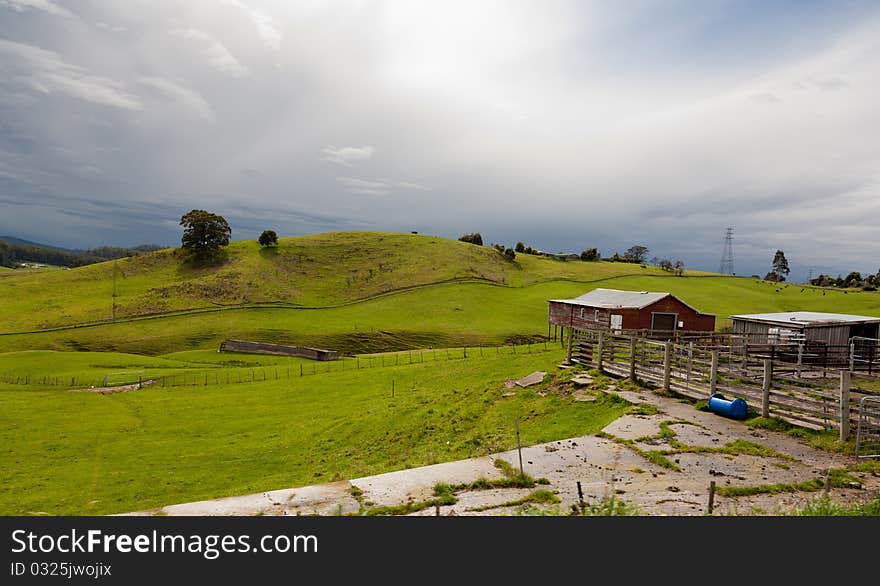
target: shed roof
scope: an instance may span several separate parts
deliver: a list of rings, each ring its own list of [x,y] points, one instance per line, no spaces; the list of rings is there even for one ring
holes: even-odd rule
[[[630,291],[598,288],[573,299],[556,299],[552,301],[584,306],[606,308],[624,308],[641,309],[671,295],[667,292]]]
[[[880,318],[876,317],[844,314],[802,311],[789,312],[731,315],[731,319],[779,325],[802,327],[812,326],[848,325],[870,323],[880,323]]]

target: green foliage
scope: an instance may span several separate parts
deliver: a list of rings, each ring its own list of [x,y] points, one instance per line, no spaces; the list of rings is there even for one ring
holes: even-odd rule
[[[596,247],[592,247],[581,251],[580,258],[582,261],[593,262],[600,260],[601,257],[599,252]]]
[[[815,479],[797,483],[782,483],[770,485],[746,486],[727,486],[717,488],[717,493],[722,496],[729,496],[733,497],[748,496],[759,494],[775,494],[789,492],[810,492],[817,491],[823,488],[825,482],[821,479]]]
[[[580,505],[576,504],[572,505],[572,515],[579,516],[638,516],[643,515],[637,505],[625,502],[616,495],[612,494],[604,497],[599,502],[592,503],[585,502]]]
[[[486,505],[469,509],[468,510],[474,512],[480,512],[497,508],[505,507],[520,506],[530,504],[544,505],[551,504],[556,504],[561,502],[558,496],[549,490],[539,489],[521,498],[497,504]]]
[[[777,250],[772,261],[772,270],[765,278],[765,280],[777,282],[782,282],[786,280],[786,278],[790,272],[788,262],[782,250]]]
[[[216,259],[222,246],[228,246],[231,235],[231,228],[224,217],[204,210],[193,209],[181,217],[180,224],[185,229],[181,239],[182,248],[187,251],[197,263],[204,263]]]
[[[481,234],[477,232],[478,233],[471,233],[462,235],[458,240],[461,241],[466,242],[480,246],[482,246],[483,242]]]
[[[276,232],[272,230],[264,230],[259,237],[258,242],[262,247],[277,246],[278,244],[278,238]]]
[[[635,245],[624,251],[623,258],[628,262],[643,264],[650,249],[642,245]]]
[[[660,409],[654,405],[649,403],[640,403],[630,408],[630,413],[636,415],[643,415],[648,416],[657,414],[662,413]]]
[[[865,516],[880,516],[880,497],[875,497],[871,500],[863,503],[845,504],[836,503],[827,495],[820,495],[806,502],[804,506],[793,511],[790,515],[799,516],[844,516],[848,517]]]

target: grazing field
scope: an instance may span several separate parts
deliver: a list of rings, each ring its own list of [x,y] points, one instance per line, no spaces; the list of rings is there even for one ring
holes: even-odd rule
[[[0,514],[105,514],[147,509],[161,505],[331,481],[485,454],[515,446],[514,420],[518,417],[524,444],[529,444],[596,432],[626,411],[630,405],[611,394],[593,402],[581,402],[542,386],[516,390],[516,396],[506,397],[503,382],[541,369],[553,373],[563,353],[557,348],[516,355],[489,355],[408,365],[330,373],[262,383],[181,388],[148,387],[142,390],[111,395],[3,388],[0,392],[0,462],[5,478],[0,490]],[[150,359],[140,366],[164,367],[166,359]],[[74,367],[67,357],[56,357]]]
[[[671,292],[702,311],[718,315],[717,328],[729,326],[729,314],[771,311],[808,310],[880,315],[880,293],[813,288],[687,271],[684,276],[627,263],[561,261],[521,254],[512,263],[490,248],[430,236],[357,232],[323,234],[283,239],[278,249],[262,250],[253,241],[230,244],[225,261],[213,267],[193,268],[174,249],[66,271],[4,271],[0,279],[0,403],[0,466],[6,472],[0,490],[0,514],[101,514],[147,509],[161,505],[317,483],[485,454],[514,447],[513,420],[519,418],[525,444],[595,433],[630,407],[614,395],[583,403],[547,386],[516,390],[515,396],[505,397],[504,381],[541,369],[553,373],[564,352],[560,343],[547,342],[547,299],[575,297],[597,287]],[[336,349],[347,358],[320,364],[306,359],[216,352],[226,337]],[[137,390],[107,394],[82,391],[149,380],[159,381]],[[115,299],[117,321],[108,323]],[[538,341],[525,349],[507,345]]]
[[[729,325],[729,314],[772,311],[808,310],[880,315],[880,293],[845,291],[775,284],[747,278],[712,276],[624,276],[592,282],[550,281],[523,287],[508,287],[479,283],[451,283],[428,286],[341,307],[322,309],[248,308],[225,309],[29,334],[0,335],[0,352],[28,349],[115,351],[153,355],[192,349],[216,349],[224,338],[237,338],[329,348],[350,354],[416,348],[495,344],[547,335],[547,299],[575,297],[597,286],[637,290],[670,291],[704,312],[717,314],[717,328]]]
[[[516,263],[506,260],[492,248],[424,235],[358,232],[342,232],[279,239],[279,247],[262,250],[255,241],[235,241],[225,249],[226,259],[215,266],[196,268],[186,262],[178,248],[62,271],[14,274],[0,278],[0,296],[8,301],[0,307],[0,332],[40,329],[111,319],[115,290],[116,318],[194,309],[246,304],[279,303],[295,307],[330,307],[367,299],[392,292],[449,281],[479,282],[518,287],[555,279],[593,280],[629,274],[661,274],[660,269],[624,263],[563,262],[529,255],[518,255]]]

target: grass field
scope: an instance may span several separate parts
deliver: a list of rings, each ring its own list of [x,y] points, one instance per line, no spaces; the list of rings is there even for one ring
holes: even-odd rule
[[[611,396],[586,404],[555,393],[540,398],[533,387],[503,399],[502,382],[538,370],[554,371],[564,352],[559,344],[542,343],[523,349],[489,347],[547,335],[547,299],[575,297],[597,287],[671,292],[702,311],[717,314],[719,328],[729,324],[729,314],[798,309],[880,315],[880,293],[830,290],[690,272],[679,278],[656,268],[622,263],[559,261],[520,254],[512,264],[491,249],[425,235],[358,233],[323,234],[285,239],[277,250],[262,250],[253,242],[232,243],[225,262],[209,268],[192,268],[173,250],[66,271],[5,271],[0,280],[0,400],[0,464],[6,480],[0,488],[0,514],[101,514],[146,509],[167,504],[330,481],[484,454],[513,447],[513,419],[519,417],[525,444],[597,432],[629,407]],[[227,337],[332,348],[352,357],[331,364],[281,357],[217,353],[218,344]],[[161,381],[138,391],[104,395],[67,389],[149,380]],[[110,317],[115,282],[118,321],[98,324]],[[59,326],[76,326],[31,333],[8,333]]]
[[[0,514],[105,514],[147,509],[167,504],[289,487],[355,477],[489,453],[515,446],[514,418],[519,418],[524,443],[529,444],[595,432],[625,412],[629,405],[611,395],[586,404],[555,393],[540,397],[536,387],[521,390],[513,397],[502,397],[502,382],[538,370],[553,372],[563,353],[557,349],[518,355],[515,360],[501,355],[323,374],[263,383],[166,389],[150,387],[139,391],[109,395],[0,389],[0,463],[6,479],[0,488]],[[76,369],[76,359],[64,355],[55,359]],[[164,367],[164,359],[143,364]]]
[[[565,281],[544,282],[525,287],[506,287],[476,283],[439,284],[336,308],[320,309],[293,309],[271,308],[224,310],[22,335],[0,335],[0,352],[28,349],[115,351],[154,355],[193,349],[216,349],[224,338],[238,338],[330,348],[351,353],[402,349],[503,343],[521,336],[547,335],[547,299],[577,296],[597,286],[637,290],[670,291],[704,312],[716,314],[719,328],[730,323],[726,316],[736,313],[794,310],[808,310],[880,315],[880,293],[843,291],[773,284],[746,278],[726,277],[629,276],[588,283]]]
[[[280,303],[301,307],[324,307],[340,305],[406,289],[456,280],[520,287],[550,280],[570,279],[587,281],[631,274],[663,274],[659,269],[624,263],[601,263],[565,262],[522,254],[512,264],[492,249],[446,239],[410,234],[343,232],[281,239],[278,249],[261,249],[255,241],[233,242],[226,250],[227,260],[213,267],[195,268],[186,263],[179,250],[174,249],[63,271],[10,274],[0,280],[0,296],[8,301],[0,307],[0,332],[21,331],[111,319],[113,313],[114,289],[117,318],[200,308],[259,303]]]

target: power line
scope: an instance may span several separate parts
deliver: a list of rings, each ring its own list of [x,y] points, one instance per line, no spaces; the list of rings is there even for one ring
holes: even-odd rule
[[[720,264],[719,273],[734,275],[733,248],[733,228],[728,226],[725,230],[724,245]]]

